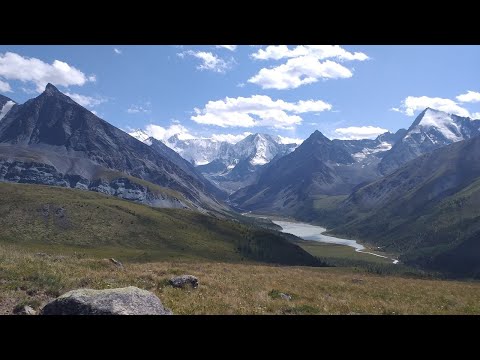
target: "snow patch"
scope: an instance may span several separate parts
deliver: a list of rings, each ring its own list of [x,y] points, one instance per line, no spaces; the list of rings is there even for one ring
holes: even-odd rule
[[[0,120],[8,113],[15,104],[15,102],[9,100],[5,103],[0,111]]]
[[[364,160],[366,158],[370,155],[375,153],[387,151],[391,149],[392,148],[392,144],[384,141],[378,145],[374,148],[364,148],[361,152],[355,153],[352,156],[358,161]]]

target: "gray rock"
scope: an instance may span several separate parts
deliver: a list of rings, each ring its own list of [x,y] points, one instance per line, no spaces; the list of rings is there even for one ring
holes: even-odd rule
[[[130,287],[104,290],[82,289],[75,290],[68,292],[49,303],[41,310],[41,315],[172,315],[171,311],[163,306],[159,298],[150,292],[131,286]]]
[[[31,307],[27,305],[20,308],[15,309],[13,313],[17,315],[36,315],[36,311]]]
[[[279,293],[280,297],[284,300],[288,300],[288,301],[292,300],[292,296],[288,294],[283,293]]]
[[[193,287],[193,288],[197,288],[198,286],[198,280],[195,276],[189,275],[184,275],[180,276],[174,277],[169,281],[172,286],[178,288],[184,288],[184,287],[189,285]]]

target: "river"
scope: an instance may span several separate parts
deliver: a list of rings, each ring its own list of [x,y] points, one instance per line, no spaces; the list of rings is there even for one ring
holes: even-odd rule
[[[305,223],[273,220],[274,223],[282,227],[282,232],[292,234],[306,240],[343,245],[353,247],[355,251],[380,257],[390,259],[392,260],[393,264],[397,264],[398,260],[371,252],[365,251],[365,247],[354,240],[344,239],[330,236],[322,234],[327,230],[325,228]]]

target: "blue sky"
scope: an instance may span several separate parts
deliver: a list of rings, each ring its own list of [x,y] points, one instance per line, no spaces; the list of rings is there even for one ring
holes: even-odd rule
[[[20,103],[38,95],[46,83],[50,82],[105,120],[124,130],[143,129],[161,140],[179,132],[184,137],[211,137],[233,141],[240,139],[242,134],[260,132],[305,140],[316,128],[331,138],[358,138],[373,137],[384,130],[395,131],[409,126],[419,112],[428,106],[460,115],[480,118],[480,46],[265,46],[116,46],[98,45],[94,46],[0,46],[0,93]]]

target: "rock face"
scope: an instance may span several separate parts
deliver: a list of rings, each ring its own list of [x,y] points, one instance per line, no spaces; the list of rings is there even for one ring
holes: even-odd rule
[[[53,186],[66,187],[103,193],[104,194],[118,197],[122,199],[139,202],[150,206],[174,208],[188,208],[187,204],[178,198],[167,194],[155,193],[150,191],[148,187],[133,181],[126,177],[120,177],[112,180],[102,179],[89,180],[81,176],[65,174],[58,172],[56,168],[47,164],[36,162],[26,162],[15,160],[6,160],[0,159],[0,181],[20,183],[48,185]]]
[[[198,286],[198,280],[195,276],[189,275],[181,275],[183,276],[178,276],[173,278],[170,280],[170,284],[174,287],[181,288],[183,288],[187,286],[192,286],[192,288],[197,288]]]
[[[59,297],[46,305],[41,311],[40,315],[172,315],[171,310],[165,308],[162,304],[159,298],[150,292],[132,286],[130,287],[104,290],[80,289],[71,291]]]

